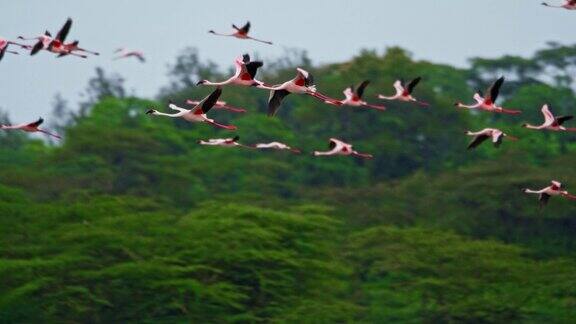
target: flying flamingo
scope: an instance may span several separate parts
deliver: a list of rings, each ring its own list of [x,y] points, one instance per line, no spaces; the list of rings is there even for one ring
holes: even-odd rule
[[[486,111],[491,112],[509,114],[515,115],[517,114],[521,114],[521,110],[510,110],[500,107],[495,104],[497,98],[499,94],[499,90],[504,82],[504,76],[493,82],[487,90],[487,96],[483,98],[483,93],[479,90],[474,94],[474,98],[477,104],[470,105],[466,105],[459,102],[455,103],[455,107],[470,109],[477,109]]]
[[[145,61],[144,53],[141,51],[130,50],[123,48],[118,48],[114,53],[119,55],[113,59],[116,60],[126,58],[133,57],[137,58],[140,62],[145,63],[146,59]]]
[[[62,27],[57,34],[57,35],[54,39],[47,29],[44,34],[39,36],[30,38],[25,38],[21,36],[17,38],[24,40],[37,40],[31,51],[31,55],[34,55],[43,49],[56,53],[60,53],[63,48],[64,43],[67,36],[71,28],[72,24],[72,19],[68,18],[65,23]]]
[[[31,46],[21,44],[1,38],[0,39],[0,60],[2,60],[2,59],[6,53],[9,53],[18,55],[19,53],[15,51],[10,50],[7,48],[11,45],[15,45],[20,47],[24,49],[31,49]]]
[[[551,196],[561,196],[572,200],[576,200],[576,196],[572,195],[565,190],[561,190],[562,188],[562,183],[554,180],[551,181],[551,185],[540,190],[522,189],[523,193],[534,194],[538,194],[539,196],[540,208],[544,207],[548,202]]]
[[[248,33],[250,29],[250,22],[248,21],[242,28],[238,28],[236,25],[232,24],[233,29],[235,29],[235,32],[231,34],[222,34],[218,33],[213,30],[211,30],[208,32],[215,35],[224,36],[228,36],[235,37],[241,39],[249,39],[271,45],[274,44],[271,42],[258,39],[248,36]]]
[[[227,110],[233,112],[240,113],[244,113],[248,110],[245,109],[232,106],[228,105],[225,101],[217,101],[213,108],[216,109]],[[197,105],[200,101],[188,100],[185,102],[190,105]]]
[[[568,10],[576,10],[576,0],[565,0],[563,5],[549,5],[548,3],[544,2],[542,2],[542,5],[547,7],[556,8],[562,8]]]
[[[417,77],[406,84],[403,80],[397,80],[393,85],[396,90],[396,94],[390,97],[382,95],[378,95],[378,99],[391,100],[396,100],[406,102],[414,102],[420,105],[425,107],[429,106],[429,103],[419,101],[411,95],[414,89],[421,80],[421,77]]]
[[[366,87],[369,84],[370,80],[364,80],[355,90],[354,86],[350,86],[343,91],[344,96],[345,94],[345,99],[340,102],[344,105],[359,107],[362,106],[376,109],[384,111],[387,108],[385,106],[377,105],[373,105],[366,102],[362,100],[363,93]]]
[[[251,148],[251,147],[241,144],[238,142],[240,138],[238,135],[233,138],[217,139],[200,140],[196,142],[201,145],[215,146],[230,147],[240,147]]]
[[[288,150],[295,154],[300,154],[301,150],[294,148],[292,148],[286,144],[274,141],[275,142],[265,143],[260,143],[250,146],[257,149],[263,149],[282,150]]]
[[[493,143],[495,147],[499,147],[502,142],[504,137],[508,137],[510,140],[514,141],[518,139],[505,133],[498,129],[490,128],[486,128],[482,130],[477,132],[466,131],[466,135],[470,136],[474,136],[473,141],[468,145],[467,149],[474,149],[488,139],[491,138]]]
[[[210,124],[217,127],[226,129],[231,130],[235,130],[237,126],[229,125],[222,125],[207,117],[206,114],[214,105],[222,92],[222,88],[218,88],[209,95],[200,102],[200,103],[190,110],[179,107],[174,104],[170,102],[168,107],[179,112],[173,114],[163,113],[153,109],[148,110],[145,114],[158,115],[165,116],[175,118],[182,118],[189,122],[202,122]]]
[[[331,156],[336,155],[353,156],[357,156],[363,158],[370,159],[374,156],[370,154],[360,153],[354,150],[351,144],[346,143],[338,139],[330,138],[329,145],[330,151],[322,152],[318,151],[314,151],[313,154],[315,156]]]
[[[49,132],[43,129],[38,128],[44,121],[41,117],[36,121],[31,123],[27,123],[16,125],[2,125],[1,124],[0,129],[9,130],[22,130],[22,131],[34,133],[35,132],[40,132],[56,138],[61,140],[60,136]]]
[[[197,83],[198,85],[221,86],[231,84],[243,86],[255,86],[261,88],[268,89],[266,85],[261,81],[256,80],[255,78],[258,68],[263,67],[263,62],[259,61],[250,61],[250,57],[248,54],[244,54],[243,56],[236,58],[234,63],[236,68],[235,74],[227,80],[219,82],[212,82],[208,80],[202,80]]]
[[[268,87],[271,91],[268,104],[268,116],[272,116],[276,113],[284,98],[291,93],[304,94],[312,96],[330,104],[339,106],[343,103],[333,98],[330,98],[325,95],[318,92],[314,83],[313,75],[301,68],[297,68],[297,74],[295,78],[279,85],[272,86]]]
[[[576,131],[576,128],[567,128],[562,125],[564,122],[573,119],[573,115],[561,116],[555,117],[551,112],[548,104],[544,104],[541,110],[545,120],[543,124],[536,126],[528,124],[523,124],[522,126],[529,129],[541,130],[562,131]]]

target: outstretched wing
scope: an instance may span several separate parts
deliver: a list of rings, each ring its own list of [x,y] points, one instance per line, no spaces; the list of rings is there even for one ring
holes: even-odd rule
[[[362,98],[364,91],[367,86],[370,82],[369,80],[365,80],[359,85],[355,92],[357,97],[360,98]]]
[[[208,112],[216,103],[220,96],[222,92],[222,88],[218,87],[209,95],[200,101],[200,103],[195,107],[192,110],[194,114],[204,114]]]
[[[414,89],[419,82],[421,81],[421,77],[418,77],[414,79],[407,84],[406,87],[405,87],[409,94],[411,94]]]
[[[286,90],[282,89],[278,90],[272,90],[270,94],[268,105],[268,116],[274,116],[279,108],[285,96],[286,97],[289,93],[291,93]]]
[[[262,67],[263,66],[263,62],[259,61],[253,61],[255,62],[250,62],[246,64],[245,64],[247,72],[249,73],[252,79],[254,79],[256,75],[258,68]]]
[[[539,202],[540,208],[542,208],[547,205],[548,202],[550,198],[550,195],[546,193],[541,193],[539,196]]]
[[[36,121],[28,124],[27,126],[32,127],[37,127],[41,125],[44,121],[43,118],[40,118]]]
[[[500,89],[504,81],[504,77],[502,77],[497,80],[489,87],[487,91],[488,95],[485,99],[490,103],[495,103],[495,102],[498,97]]]
[[[467,149],[471,149],[475,148],[481,144],[485,141],[490,138],[490,136],[483,134],[482,134],[474,137],[473,141],[468,145]]]
[[[70,18],[69,17],[63,26],[59,31],[57,34],[56,39],[61,41],[63,44],[71,28],[72,24],[72,19]]]
[[[551,125],[554,123],[555,119],[549,108],[549,105],[546,104],[542,107],[541,111],[544,116],[545,121],[544,124],[547,125]]]
[[[556,118],[556,122],[560,125],[561,125],[565,122],[574,118],[575,117],[571,115],[568,115],[564,116],[560,116]]]
[[[0,50],[0,59],[1,61],[4,56],[7,50],[8,46],[6,46]]]
[[[246,34],[249,32],[250,28],[251,25],[249,21],[243,26],[243,27],[239,29],[240,32]]]

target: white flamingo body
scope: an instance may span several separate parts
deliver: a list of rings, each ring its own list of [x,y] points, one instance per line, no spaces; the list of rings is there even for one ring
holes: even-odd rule
[[[386,108],[385,106],[377,105],[370,104],[363,100],[362,99],[363,94],[364,90],[369,83],[369,80],[364,80],[356,89],[352,86],[346,88],[343,92],[345,99],[340,101],[342,105],[357,107],[364,107],[373,108],[379,110],[385,110]]]
[[[289,146],[283,143],[274,141],[275,142],[265,143],[259,143],[252,146],[253,148],[262,149],[283,150],[288,150],[292,152],[297,154],[301,152],[299,149],[296,149]]]
[[[542,107],[541,111],[544,117],[544,121],[543,124],[539,125],[524,124],[523,127],[530,129],[539,130],[562,131],[576,131],[576,128],[567,128],[563,126],[563,123],[568,120],[573,119],[573,116],[570,115],[566,116],[557,116],[559,117],[554,116],[550,110],[549,106],[550,105],[546,104]]]
[[[477,147],[485,141],[491,139],[495,147],[499,147],[505,136],[512,140],[517,140],[517,138],[509,135],[498,129],[492,128],[486,128],[482,130],[477,132],[466,131],[466,135],[474,137],[473,141],[468,145],[468,149],[472,149]]]
[[[232,147],[240,147],[251,148],[251,147],[241,144],[238,142],[240,138],[239,136],[235,136],[234,138],[216,139],[200,140],[199,139],[198,144],[202,145],[211,146]]]
[[[38,127],[45,121],[41,118],[40,117],[37,121],[30,123],[25,123],[17,125],[2,125],[1,124],[0,129],[7,130],[20,130],[22,131],[31,133],[40,132],[58,139],[61,139],[60,135],[54,134]]]
[[[550,197],[555,196],[561,196],[572,200],[576,200],[576,196],[572,195],[567,191],[563,189],[563,185],[558,181],[552,180],[550,186],[544,188],[539,190],[526,189],[521,190],[525,193],[530,194],[535,194],[539,195],[540,209],[547,204]]]
[[[214,120],[209,118],[206,114],[213,106],[222,92],[221,88],[217,88],[208,96],[192,109],[187,109],[179,107],[173,103],[169,103],[169,108],[178,112],[172,114],[160,112],[154,109],[150,109],[145,113],[151,115],[164,116],[172,118],[181,118],[189,122],[196,123],[207,123],[213,125],[213,126],[230,130],[234,130],[237,128],[232,125],[223,125],[218,123]]]
[[[361,153],[354,150],[352,145],[335,138],[329,138],[329,145],[330,151],[314,151],[313,154],[315,156],[334,156],[338,155],[343,156],[356,156],[369,159],[373,157],[371,154]]]
[[[509,114],[514,115],[522,113],[520,110],[514,110],[506,109],[496,104],[496,99],[498,98],[499,92],[501,87],[504,82],[504,77],[501,77],[493,83],[490,86],[487,91],[487,95],[483,96],[482,92],[479,90],[475,93],[473,97],[476,102],[475,104],[467,105],[460,102],[455,103],[456,107],[460,108],[476,110],[481,110],[489,112]]]
[[[295,78],[278,85],[265,87],[271,90],[268,105],[268,115],[271,116],[275,115],[283,100],[290,93],[310,95],[329,104],[340,106],[343,105],[341,101],[331,98],[317,91],[313,77],[309,72],[301,68],[297,68],[297,74]]]
[[[428,106],[428,103],[420,101],[413,96],[412,93],[414,89],[421,79],[421,77],[418,77],[406,84],[401,80],[397,80],[393,85],[396,91],[396,93],[392,96],[385,96],[380,94],[378,97],[380,99],[393,101],[410,102],[416,103],[424,107]]]
[[[262,67],[263,63],[259,61],[250,61],[250,57],[247,53],[241,56],[236,58],[234,62],[235,66],[235,74],[228,79],[220,82],[214,82],[207,80],[202,80],[197,83],[197,85],[221,86],[228,85],[249,86],[253,86],[265,89],[270,89],[263,82],[255,79],[258,68]]]

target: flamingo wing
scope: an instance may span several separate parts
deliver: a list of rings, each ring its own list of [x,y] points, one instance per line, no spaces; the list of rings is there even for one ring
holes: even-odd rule
[[[489,87],[487,91],[488,95],[485,99],[491,103],[494,103],[498,97],[500,88],[504,82],[504,77],[502,77],[497,80]]]
[[[362,98],[365,88],[367,87],[370,82],[369,80],[365,80],[359,85],[355,92],[357,97],[360,99],[361,98]]]
[[[472,142],[468,145],[467,149],[474,149],[485,141],[491,137],[485,134],[481,134],[476,136],[475,136]]]
[[[7,50],[8,46],[6,46],[0,50],[0,59],[1,61],[4,56]]]
[[[43,118],[39,118],[37,121],[27,124],[27,126],[35,128],[39,126],[44,122]]]
[[[398,95],[399,94],[403,94],[404,90],[404,82],[401,80],[397,80],[393,85]]]
[[[411,81],[406,85],[406,90],[407,90],[410,95],[414,89],[419,82],[421,81],[421,77],[417,77]]]
[[[343,93],[348,100],[352,100],[354,95],[354,88],[355,87],[351,86],[347,88],[343,91]]]
[[[64,25],[62,27],[57,34],[56,39],[64,43],[65,40],[71,28],[72,24],[72,19],[70,18],[68,18]]]
[[[246,34],[249,32],[251,25],[249,21],[243,26],[243,27],[239,29],[240,32]]]
[[[568,115],[564,116],[560,116],[556,117],[556,122],[560,125],[561,125],[565,122],[574,118],[575,117],[571,115]]]
[[[212,93],[200,101],[192,110],[193,113],[197,115],[205,114],[215,105],[219,98],[222,93],[222,89],[218,86]]]
[[[547,205],[549,200],[551,196],[549,194],[545,193],[541,193],[540,195],[539,193],[539,202],[540,208],[542,208]]]
[[[270,94],[268,105],[268,116],[274,116],[279,108],[283,100],[286,96],[290,94],[290,92],[284,89],[281,89],[277,90],[272,90]]]
[[[551,125],[554,123],[555,119],[549,108],[549,105],[546,104],[542,107],[541,111],[544,116],[545,121],[544,124],[547,125]]]
[[[253,80],[255,78],[258,68],[262,67],[263,66],[263,62],[259,61],[253,61],[255,62],[250,62],[245,64],[247,72],[249,73]]]

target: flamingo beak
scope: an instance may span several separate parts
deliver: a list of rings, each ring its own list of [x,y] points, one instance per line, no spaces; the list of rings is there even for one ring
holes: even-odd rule
[[[147,110],[145,114],[149,115],[154,113],[154,109],[149,109],[148,112]]]
[[[205,83],[205,80],[201,80],[196,83],[197,87],[199,85],[201,85]]]

